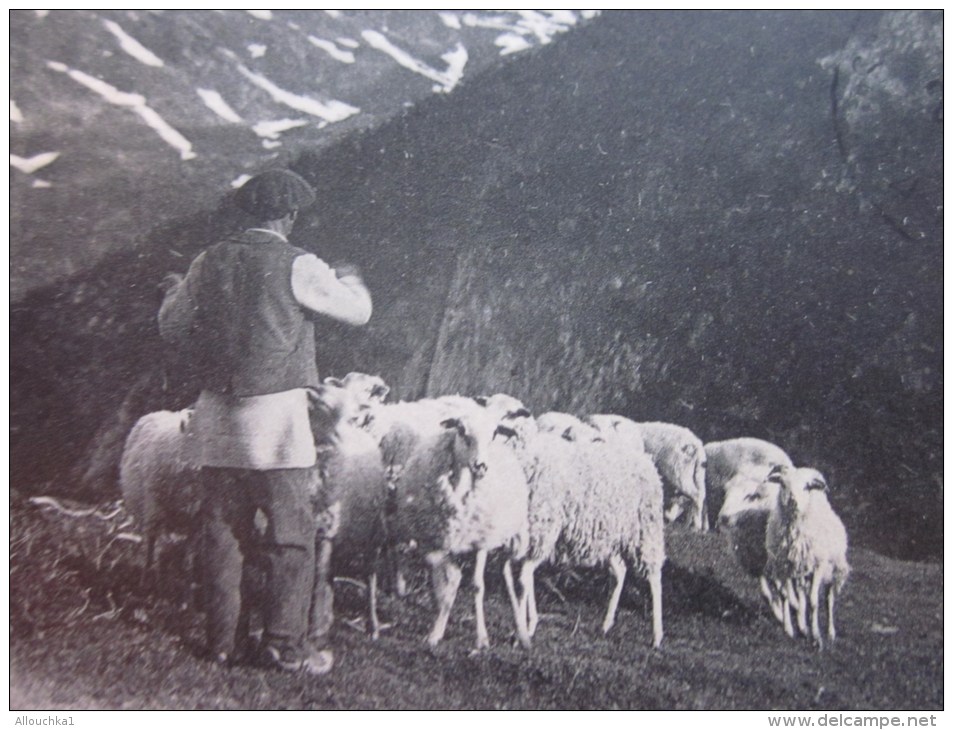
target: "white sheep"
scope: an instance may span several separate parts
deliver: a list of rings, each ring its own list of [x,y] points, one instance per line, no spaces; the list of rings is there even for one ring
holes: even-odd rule
[[[146,553],[143,580],[152,569],[157,541],[164,535],[177,533],[186,536],[190,543],[186,552],[188,561],[195,557],[192,543],[197,537],[197,519],[200,496],[200,473],[186,458],[186,431],[193,412],[191,408],[175,412],[159,411],[142,416],[133,427],[126,440],[120,463],[119,482],[124,504],[134,518],[145,541]]]
[[[834,611],[836,597],[846,581],[850,571],[847,559],[848,540],[845,527],[830,505],[827,496],[827,483],[816,469],[779,466],[772,469],[764,484],[765,490],[774,485],[775,504],[768,518],[766,537],[767,560],[765,574],[783,595],[783,622],[786,633],[793,638],[794,632],[790,617],[790,605],[796,602],[799,628],[806,634],[809,608],[812,635],[819,646],[823,647],[819,618],[821,594],[827,591],[827,634],[830,642],[836,638]]]
[[[387,546],[386,517],[388,495],[387,482],[378,444],[370,434],[355,425],[355,415],[361,411],[360,393],[333,379],[326,379],[323,385],[311,391],[311,420],[317,443],[318,462],[321,480],[316,499],[319,523],[316,568],[310,630],[311,636],[324,636],[330,629],[333,601],[332,577],[351,575],[368,579],[368,627],[373,639],[379,638],[380,626],[377,611],[377,578],[380,562]]]
[[[440,425],[440,421],[455,414],[461,410],[478,409],[477,404],[473,400],[457,396],[446,396],[441,398],[435,398],[380,404],[371,408],[365,420],[364,427],[380,444],[385,465],[395,478],[405,467],[417,451],[428,452],[434,443],[442,437],[444,429]]]
[[[724,500],[717,518],[718,529],[728,528],[733,552],[746,572],[759,580],[760,591],[778,622],[783,622],[783,608],[782,595],[765,576],[765,567],[767,560],[765,540],[767,522],[776,500],[776,489],[762,484],[774,466],[768,465],[747,465],[727,481],[723,486]]]
[[[135,518],[146,543],[146,558],[143,578],[152,569],[157,541],[165,534],[184,534],[190,541],[186,555],[189,563],[194,560],[196,543],[199,537],[198,517],[201,491],[201,471],[187,459],[187,432],[193,409],[189,408],[176,412],[160,411],[147,414],[137,421],[126,440],[120,464],[120,487],[126,507]],[[387,389],[381,378],[351,372],[340,383],[349,397],[338,399],[332,406],[326,397],[322,410],[314,407],[318,401],[312,392],[310,399],[312,424],[318,434],[325,430],[332,432],[338,420],[353,421],[365,409],[386,395]]]
[[[659,422],[636,422],[618,415],[598,414],[587,417],[586,421],[596,427],[605,438],[632,448],[645,451],[651,458],[662,480],[666,508],[665,515],[666,522],[674,522],[685,515],[694,528],[700,531],[709,529],[704,514],[706,496],[706,455],[701,440],[689,429],[678,425]]]
[[[616,580],[601,629],[606,633],[613,626],[628,564],[647,577],[652,597],[653,643],[657,647],[663,638],[661,570],[664,562],[663,509],[662,483],[651,461],[644,452],[621,448],[602,439],[594,428],[566,414],[544,414],[535,420],[543,426],[525,440],[517,450],[529,480],[529,547],[519,572],[521,595],[518,600],[517,625],[520,643],[528,649],[539,619],[535,600],[534,573],[538,566],[548,561],[585,567],[608,564]],[[511,599],[515,592],[510,562],[504,564],[504,576]]]
[[[503,443],[514,435],[511,430],[500,426],[495,416],[476,405],[462,408],[455,416],[443,418],[438,422],[442,436],[426,449],[414,449],[399,477],[392,527],[396,540],[417,545],[431,569],[432,583],[438,614],[427,641],[434,647],[443,637],[462,574],[456,561],[459,556],[472,554],[476,557],[473,580],[478,650],[490,646],[484,612],[484,573],[487,556],[493,549],[504,548],[510,558],[521,558],[526,548],[528,487],[520,464],[513,451]],[[430,404],[431,413],[438,415],[440,408]],[[510,598],[515,612],[516,600],[512,592]]]
[[[705,522],[717,518],[724,500],[726,483],[740,473],[763,469],[765,474],[775,465],[793,466],[793,462],[783,449],[767,441],[754,438],[745,437],[706,443],[704,447],[706,458],[706,487]]]
[[[433,483],[440,474],[430,455],[445,434],[440,422],[461,412],[482,410],[473,399],[454,394],[437,398],[374,404],[362,416],[362,426],[378,442],[391,494],[395,494],[402,483],[413,482],[419,484]],[[388,545],[389,569],[397,595],[404,596],[407,591],[403,566],[404,554],[412,544],[393,540]],[[407,472],[408,464],[412,462],[414,467]]]
[[[708,530],[707,521],[703,519],[706,494],[706,456],[703,443],[690,429],[678,425],[658,422],[640,422],[639,426],[641,431],[645,450],[651,457],[661,477],[667,505],[665,516],[667,521],[674,522],[686,513],[690,524],[700,531]]]
[[[518,400],[504,394],[498,394],[493,396],[472,398],[459,395],[447,395],[413,401],[402,401],[393,403],[373,404],[364,419],[363,426],[379,443],[385,467],[393,483],[406,478],[422,483],[431,482],[438,475],[433,460],[428,457],[438,442],[444,439],[445,431],[441,424],[443,420],[467,413],[485,413],[501,421],[507,418],[517,419],[529,413]],[[410,461],[418,469],[418,473],[404,475]]]

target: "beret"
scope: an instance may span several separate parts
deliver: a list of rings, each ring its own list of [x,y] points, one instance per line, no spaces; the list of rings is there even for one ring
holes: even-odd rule
[[[276,169],[263,172],[246,181],[236,192],[235,201],[240,209],[262,221],[278,220],[297,210],[310,205],[315,201],[315,194],[308,182],[298,174],[286,169]]]

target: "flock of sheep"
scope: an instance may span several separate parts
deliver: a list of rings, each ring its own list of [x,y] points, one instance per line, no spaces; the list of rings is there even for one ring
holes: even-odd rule
[[[368,628],[375,639],[381,631],[377,611],[378,576],[385,570],[401,594],[404,561],[421,558],[429,566],[437,615],[427,640],[432,647],[442,640],[462,577],[460,560],[474,556],[473,583],[477,649],[489,646],[484,610],[484,572],[490,552],[501,551],[503,575],[519,642],[529,648],[539,621],[533,575],[544,562],[583,567],[608,566],[615,582],[602,625],[604,633],[612,629],[626,573],[632,569],[647,579],[652,599],[653,646],[663,639],[662,569],[665,558],[663,523],[682,521],[703,532],[712,520],[730,529],[741,562],[760,582],[761,592],[789,637],[799,631],[824,646],[819,617],[826,593],[828,639],[835,639],[834,603],[848,574],[846,530],[828,502],[824,477],[812,468],[795,468],[784,450],[762,440],[743,438],[703,444],[689,429],[666,423],[638,423],[617,415],[574,416],[553,411],[535,417],[518,399],[502,394],[486,397],[447,396],[408,402],[386,403],[388,387],[377,377],[354,372],[342,379],[329,378],[311,393],[312,420],[317,439],[321,481],[318,486],[333,537],[332,575],[367,578]],[[125,504],[136,519],[147,543],[146,570],[151,568],[157,539],[169,531],[197,535],[198,470],[184,459],[190,410],[143,415],[129,434],[122,457],[120,479]],[[332,599],[316,591],[315,603]]]

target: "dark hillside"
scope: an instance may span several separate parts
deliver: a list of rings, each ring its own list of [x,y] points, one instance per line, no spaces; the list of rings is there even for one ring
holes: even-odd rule
[[[930,16],[906,16],[907,24],[871,13],[718,14],[613,13],[561,42],[364,139],[300,163],[321,188],[323,210],[312,229],[331,256],[360,255],[379,294],[376,321],[332,355],[335,369],[363,368],[382,373],[404,397],[450,392],[511,392],[539,410],[615,411],[642,420],[667,420],[689,426],[706,440],[753,434],[783,444],[799,463],[815,464],[830,476],[836,502],[857,532],[878,549],[907,556],[939,555],[941,548],[942,353],[941,310],[942,188],[938,152],[942,137],[931,84],[939,38]],[[878,59],[885,76],[857,82],[851,63],[841,69],[845,46]],[[902,162],[907,170],[906,194],[883,173]],[[885,117],[909,119],[884,139],[876,105]],[[909,88],[909,98],[890,96],[875,82]]]

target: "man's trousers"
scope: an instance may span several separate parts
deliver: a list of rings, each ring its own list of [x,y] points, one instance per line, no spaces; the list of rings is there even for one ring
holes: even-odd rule
[[[204,585],[208,646],[211,655],[235,656],[248,642],[248,616],[253,594],[247,563],[259,564],[264,572],[264,594],[260,605],[264,627],[263,645],[295,651],[303,648],[307,632],[315,577],[315,542],[317,529],[314,508],[314,494],[320,478],[317,468],[261,471],[206,466],[202,470],[203,492],[202,508]],[[264,535],[259,534],[255,525],[256,513],[260,510],[265,519]]]

